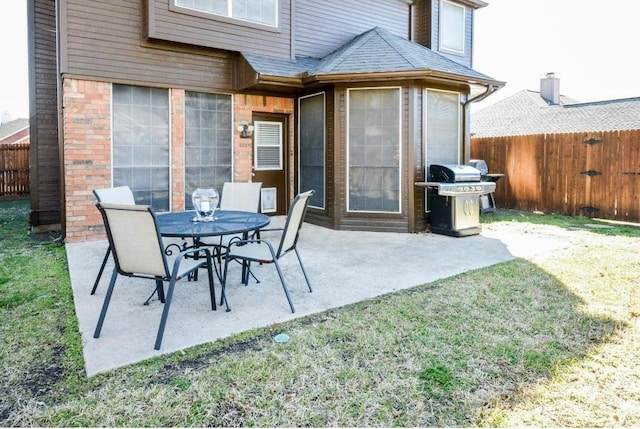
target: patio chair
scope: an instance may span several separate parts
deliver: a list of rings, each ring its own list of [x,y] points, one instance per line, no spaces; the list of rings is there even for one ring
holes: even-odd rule
[[[244,211],[256,213],[259,211],[262,182],[225,182],[223,186],[219,209],[223,210]],[[216,256],[219,263],[221,262],[222,254],[232,239],[241,239],[244,237],[239,234],[228,234],[212,239],[201,239],[200,244],[208,246],[213,246],[216,250]],[[244,284],[248,284],[248,277],[250,273],[258,283],[260,281],[250,271],[245,269],[242,278]]]
[[[216,310],[216,303],[213,279],[213,262],[209,249],[195,248],[179,252],[171,262],[165,253],[162,239],[158,231],[157,222],[154,212],[149,206],[137,205],[125,205],[98,203],[97,206],[102,215],[115,262],[115,266],[94,334],[94,339],[99,337],[118,275],[147,279],[155,281],[159,296],[164,296],[164,307],[155,342],[155,349],[159,351],[162,340],[176,282],[203,267],[207,268],[208,274],[209,290],[212,310]],[[164,281],[169,283],[166,295],[164,293]],[[201,251],[205,254],[203,259]],[[192,253],[193,257],[187,258]]]
[[[313,290],[297,248],[299,233],[302,226],[310,198],[315,191],[311,190],[296,196],[289,209],[286,221],[276,250],[270,241],[265,239],[254,239],[242,240],[237,238],[230,241],[225,254],[225,263],[222,284],[222,291],[224,295],[226,286],[228,267],[229,262],[235,260],[249,263],[254,262],[265,264],[274,263],[292,313],[295,313],[295,308],[284,277],[278,261],[292,249],[295,253],[307,284],[310,293]]]
[[[135,205],[135,198],[129,186],[100,189],[94,189],[93,193],[98,201],[99,202],[118,204]],[[97,276],[91,291],[91,295],[95,294],[100,280],[108,260],[111,253],[111,247],[109,246],[104,257]]]

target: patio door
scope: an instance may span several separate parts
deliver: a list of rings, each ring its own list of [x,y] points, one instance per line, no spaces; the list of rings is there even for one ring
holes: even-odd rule
[[[254,131],[253,182],[262,182],[261,201],[261,212],[268,215],[285,215],[287,211],[287,203],[288,199],[286,177],[287,166],[286,157],[286,137],[288,133],[286,116],[280,115],[254,114],[253,119]]]

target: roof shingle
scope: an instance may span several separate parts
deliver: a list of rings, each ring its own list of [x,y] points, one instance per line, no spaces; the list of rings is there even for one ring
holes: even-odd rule
[[[486,137],[581,132],[610,131],[640,129],[640,97],[592,102],[580,103],[566,97],[561,97],[561,105],[550,105],[542,98],[538,92],[524,90],[472,114],[471,119],[471,133],[476,137]]]
[[[455,75],[465,79],[478,80],[501,84],[490,77],[458,63],[423,46],[398,36],[380,27],[376,27],[359,35],[324,58],[318,59],[299,57],[294,61],[265,57],[253,54],[242,54],[256,72],[267,75],[290,77],[300,77],[372,73],[409,72],[432,71]]]

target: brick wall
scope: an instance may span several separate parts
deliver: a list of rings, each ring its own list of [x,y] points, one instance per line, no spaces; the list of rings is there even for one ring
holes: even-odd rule
[[[105,239],[103,221],[95,205],[96,201],[92,189],[112,187],[111,166],[111,83],[65,78],[63,84],[63,109],[65,198],[66,224],[66,242],[72,242]],[[234,181],[248,182],[252,180],[253,150],[252,139],[241,139],[235,128],[243,121],[251,122],[253,112],[285,114],[289,116],[289,124],[293,123],[293,99],[250,95],[234,95],[234,130],[233,134],[234,168]],[[185,119],[185,91],[181,89],[170,89],[171,115],[171,202],[173,211],[184,211]],[[289,148],[293,147],[293,127],[289,126]],[[288,163],[293,166],[293,151],[289,151]],[[291,168],[290,186],[293,187],[293,168]]]
[[[92,189],[111,187],[111,181],[111,87],[109,83],[69,79],[64,79],[63,87],[64,177],[66,228],[66,241],[72,242],[105,238],[102,219],[95,205],[96,201],[92,193]]]
[[[244,121],[251,123],[253,113],[271,113],[288,115],[289,131],[287,147],[291,149],[287,156],[287,161],[290,166],[294,165],[293,143],[294,139],[293,115],[294,111],[294,99],[258,95],[236,94],[234,97],[234,129]],[[252,139],[246,139],[240,138],[238,132],[234,130],[234,181],[245,182],[252,181],[253,151]],[[289,168],[290,175],[288,182],[290,187],[289,191],[289,195],[293,195],[294,191],[295,176],[294,174],[295,168]]]

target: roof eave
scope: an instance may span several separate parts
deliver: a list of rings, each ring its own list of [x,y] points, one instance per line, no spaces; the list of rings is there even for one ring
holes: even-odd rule
[[[486,79],[432,70],[414,70],[410,71],[386,72],[371,72],[353,73],[331,74],[319,74],[308,76],[302,79],[303,84],[315,82],[322,83],[337,83],[360,82],[383,81],[394,81],[422,79],[427,79],[431,81],[441,81],[447,83],[458,83],[471,85],[475,84],[484,86],[491,85],[497,87],[503,87],[505,82],[498,81],[491,79]]]
[[[285,76],[269,75],[258,73],[256,79],[258,84],[264,84],[276,86],[282,86],[300,88],[304,87],[303,80],[299,77],[289,77]]]

